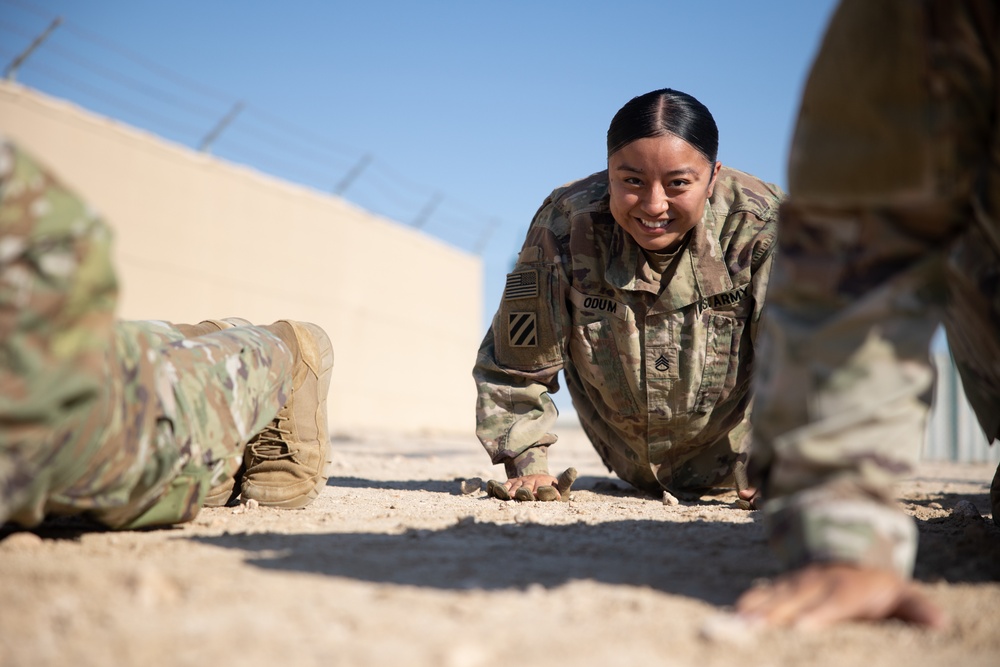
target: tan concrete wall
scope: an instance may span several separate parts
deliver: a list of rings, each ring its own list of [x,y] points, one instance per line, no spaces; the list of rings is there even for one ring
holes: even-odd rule
[[[122,318],[195,322],[201,319],[240,316],[264,324],[283,317],[317,322],[330,333],[336,351],[330,411],[332,431],[473,432],[475,391],[470,372],[481,336],[482,264],[478,258],[410,228],[370,214],[341,199],[280,180],[172,143],[15,84],[0,82],[0,130],[47,163],[106,217],[116,233],[116,264],[123,287],[120,311]]]

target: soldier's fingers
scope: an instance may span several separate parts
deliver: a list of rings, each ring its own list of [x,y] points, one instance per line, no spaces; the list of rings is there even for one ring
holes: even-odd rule
[[[534,501],[534,496],[531,490],[524,486],[520,486],[522,487],[517,488],[514,494],[514,500],[522,502],[530,501]]]
[[[782,627],[798,624],[801,620],[803,615],[822,605],[827,595],[827,591],[811,584],[794,588],[783,587],[764,605],[756,611],[755,615],[765,621],[768,625]]]
[[[737,613],[747,617],[754,616],[774,596],[774,588],[772,582],[765,580],[760,580],[755,582],[753,586],[740,595],[735,605]]]
[[[743,594],[737,602],[737,611],[739,615],[750,620],[774,626],[784,626],[792,623],[802,611],[812,607],[825,594],[821,587],[816,586],[809,580],[804,581],[794,573],[790,575],[785,575],[772,582],[756,586]]]
[[[824,595],[808,607],[801,610],[794,623],[795,627],[806,629],[822,629],[846,620],[878,620],[893,617],[916,624],[939,628],[944,627],[945,619],[944,614],[911,584],[891,572],[869,569],[835,571],[825,581]]]
[[[556,489],[558,492],[561,499],[565,501],[569,501],[569,493],[573,484],[576,480],[578,476],[577,470],[573,467],[570,467],[560,474],[557,481]]]
[[[895,617],[906,622],[938,630],[946,629],[950,624],[950,619],[945,612],[912,586],[910,586],[899,602],[894,613]]]
[[[554,486],[548,485],[540,486],[536,489],[536,494],[537,500],[545,502],[555,501],[560,498],[560,494]]]
[[[511,500],[511,497],[506,487],[501,483],[496,480],[488,480],[486,488],[487,494],[492,497],[502,500]]]
[[[761,499],[756,488],[740,488],[738,491],[738,497],[737,504],[741,509],[748,510],[753,510],[760,509]]]

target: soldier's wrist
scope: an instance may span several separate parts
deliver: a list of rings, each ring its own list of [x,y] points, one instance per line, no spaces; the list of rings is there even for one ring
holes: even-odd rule
[[[897,509],[866,499],[825,498],[820,489],[765,503],[764,511],[770,544],[788,568],[798,568],[814,562],[838,562],[892,570],[909,579],[912,574],[916,551],[916,528],[911,518]]]
[[[505,471],[508,479],[530,475],[539,474],[549,474],[547,458],[548,445],[537,445],[527,449],[523,452],[515,457],[505,462]]]

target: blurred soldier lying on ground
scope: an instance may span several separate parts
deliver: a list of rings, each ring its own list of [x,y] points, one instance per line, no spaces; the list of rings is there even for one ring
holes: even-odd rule
[[[942,322],[967,395],[989,440],[1000,437],[1000,4],[992,0],[844,0],[834,15],[804,92],[789,168],[789,200],[781,207],[779,243],[761,336],[750,482],[761,490],[772,544],[795,571],[744,594],[737,604],[741,616],[766,624],[820,627],[844,620],[895,617],[934,627],[942,626],[945,616],[910,583],[916,550],[916,525],[894,504],[892,481],[911,470],[920,453],[932,373],[927,350],[936,327]],[[994,479],[991,495],[994,522],[1000,513],[1000,479]]]
[[[31,527],[51,515],[83,514],[111,528],[132,528],[190,521],[204,505],[223,505],[240,496],[273,507],[296,508],[309,504],[325,486],[328,443],[326,403],[333,360],[331,341],[317,325],[283,320],[261,327],[239,319],[213,320],[194,325],[115,320],[117,283],[109,257],[110,234],[101,219],[49,172],[13,144],[0,140],[0,519]]]

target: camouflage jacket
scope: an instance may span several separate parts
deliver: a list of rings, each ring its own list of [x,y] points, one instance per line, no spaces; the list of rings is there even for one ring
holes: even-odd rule
[[[745,450],[749,439],[750,375],[757,324],[761,314],[776,233],[777,208],[783,192],[745,173],[723,167],[702,219],[662,276],[610,213],[606,170],[554,191],[536,214],[513,271],[508,275],[501,305],[481,346],[473,375],[478,385],[477,434],[494,463],[505,463],[508,477],[547,472],[547,447],[557,439],[550,431],[558,414],[548,394],[558,389],[557,372],[562,369],[584,429],[609,468],[634,485],[654,492],[662,487],[684,490],[713,487],[731,478],[738,455]]]

